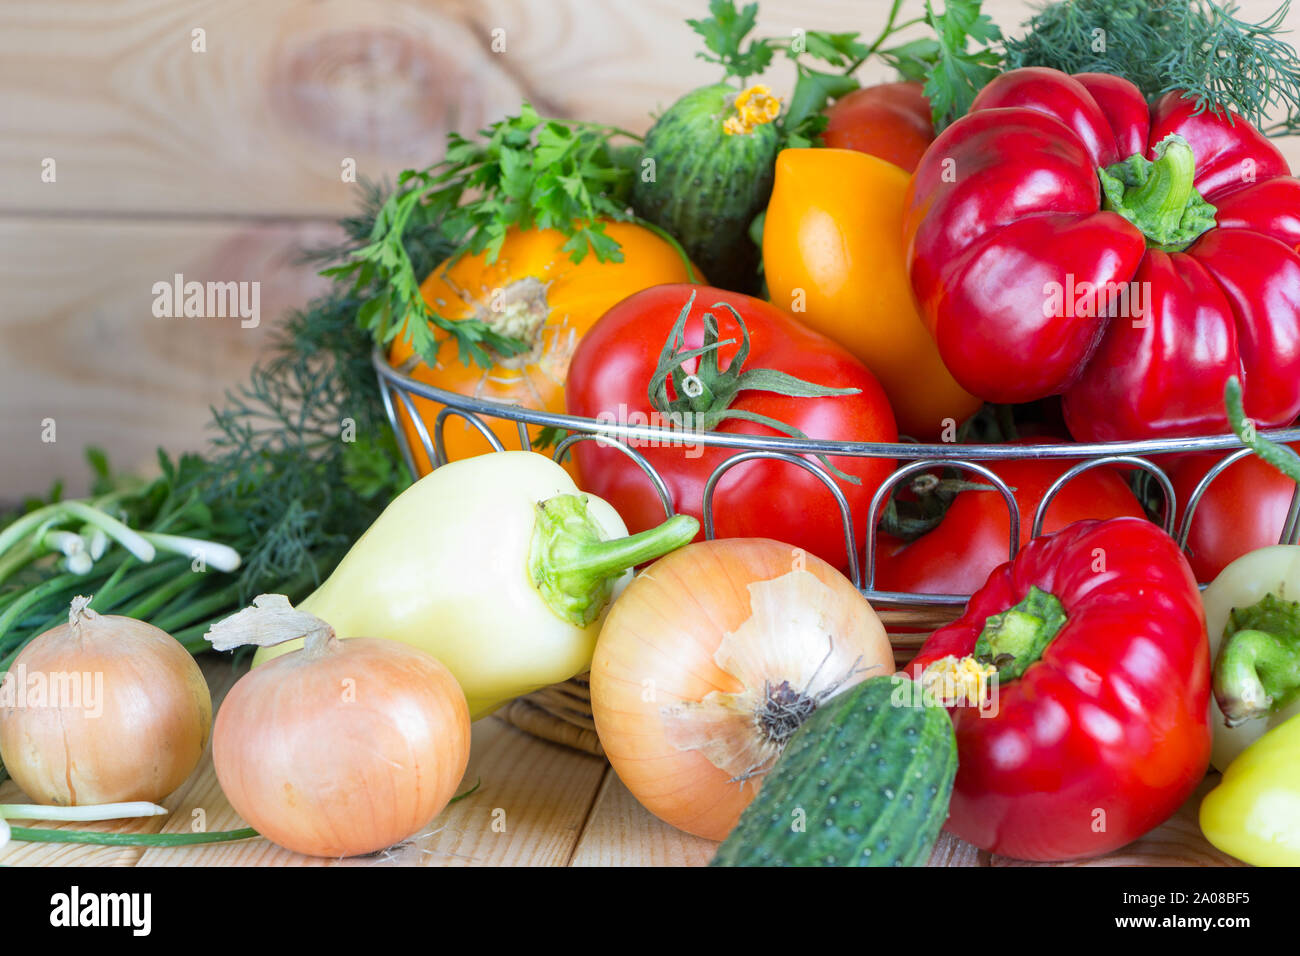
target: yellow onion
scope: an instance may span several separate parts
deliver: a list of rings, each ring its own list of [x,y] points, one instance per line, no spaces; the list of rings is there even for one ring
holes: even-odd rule
[[[246,644],[268,646],[306,637],[303,648],[273,660],[241,677],[225,698],[216,720],[212,753],[218,780],[232,807],[258,832],[283,847],[312,856],[335,857],[365,854],[388,848],[422,829],[448,804],[467,766],[471,724],[465,696],[449,670],[427,652],[395,641],[360,637],[340,640],[325,621],[292,608],[282,595],[262,595],[248,608],[212,627],[207,637],[218,651]]]
[[[40,634],[18,655],[0,687],[0,757],[11,777],[33,801],[49,805],[74,806],[141,801],[157,803],[178,788],[196,767],[202,755],[212,723],[211,699],[204,677],[191,655],[167,633],[145,622],[114,615],[100,615],[88,608],[91,598],[77,597],[72,601],[68,623]]]
[[[885,630],[868,602],[846,577],[816,557],[766,539],[725,539],[691,544],[664,557],[640,574],[612,607],[598,639],[590,679],[592,707],[599,739],[620,779],[648,810],[675,827],[709,839],[724,840],[755,793],[790,735],[822,702],[870,676],[893,673],[893,658]]]

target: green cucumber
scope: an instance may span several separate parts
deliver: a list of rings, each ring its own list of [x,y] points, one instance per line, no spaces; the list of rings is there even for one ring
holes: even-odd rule
[[[737,291],[757,291],[759,250],[748,234],[755,216],[765,209],[772,189],[779,136],[775,122],[763,122],[744,133],[726,133],[724,123],[736,114],[735,99],[740,92],[728,84],[719,84],[690,91],[662,114],[646,136],[637,163],[631,202],[638,216],[674,234],[711,284]]]
[[[921,704],[919,690],[906,677],[872,677],[824,703],[793,735],[754,799],[712,861],[711,866],[924,866],[946,818],[957,766],[956,739],[951,721],[943,707]]]

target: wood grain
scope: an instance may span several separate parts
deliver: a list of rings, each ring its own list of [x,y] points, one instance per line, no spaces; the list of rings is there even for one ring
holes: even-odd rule
[[[717,846],[714,842],[687,834],[668,825],[642,808],[611,767],[607,772],[586,827],[570,862],[570,866],[704,866],[712,858]]]
[[[518,104],[524,92],[487,47],[489,39],[457,20],[455,4],[389,0],[200,0],[183,4],[154,0],[107,4],[94,0],[42,0],[0,5],[0,194],[0,209],[15,212],[45,211],[266,216],[334,216],[350,209],[352,188],[344,180],[342,162],[352,158],[360,175],[375,178],[434,160],[450,128],[472,130]],[[40,179],[44,158],[56,159],[56,183]],[[193,30],[204,30],[204,52],[195,52]]]
[[[460,790],[479,789],[452,804],[421,833],[383,853],[345,860],[312,858],[288,851],[259,838],[235,843],[173,848],[98,847],[78,845],[12,843],[0,853],[1,864],[72,866],[704,866],[712,857],[717,845],[672,828],[644,810],[604,760],[534,738],[491,716],[473,725],[471,759]],[[184,786],[164,802],[172,815],[141,820],[90,824],[32,824],[125,832],[178,832],[232,830],[245,825],[223,796],[213,768],[209,748],[198,768]],[[1071,865],[1172,866],[1235,865],[1204,840],[1195,821],[1200,800],[1218,781],[1212,774],[1171,820],[1124,849],[1108,856]],[[1043,866],[992,856],[943,832],[932,853],[929,866]],[[200,660],[217,704],[243,672],[225,657],[208,655]],[[0,802],[26,802],[11,781],[0,787]]]
[[[271,222],[110,222],[101,220],[0,218],[0,288],[6,291],[0,332],[0,500],[46,489],[53,477],[66,477],[72,494],[83,491],[89,478],[82,451],[87,444],[100,445],[121,470],[152,466],[159,445],[173,454],[205,447],[210,405],[219,404],[226,390],[244,382],[256,356],[263,352],[284,314],[325,289],[325,280],[297,262],[302,249],[336,239],[336,228],[322,224]],[[152,311],[154,282],[171,282],[177,272],[190,281],[259,281],[261,322],[257,328],[243,328],[238,318],[157,318]],[[43,441],[44,420],[55,420],[54,442]]]
[[[554,115],[606,121],[638,131],[685,90],[716,79],[717,69],[695,57],[701,43],[683,21],[704,11],[703,0],[545,0],[195,0],[182,6],[162,0],[107,4],[94,0],[25,0],[0,7],[0,211],[239,216],[335,216],[351,209],[352,189],[341,177],[341,162],[350,157],[364,176],[379,177],[436,159],[448,129],[472,131],[516,108],[524,96]],[[887,5],[853,0],[763,0],[760,26],[769,35],[789,34],[794,28],[878,31]],[[1027,0],[986,0],[984,8],[1005,29],[1015,28],[1031,9]],[[768,77],[777,91],[791,87],[793,69],[781,59]],[[1260,18],[1277,6],[1275,0],[1243,0],[1243,15]],[[865,81],[885,79],[888,68],[872,62],[861,72]],[[41,162],[56,159],[57,182],[41,182]],[[192,30],[205,29],[205,53],[193,51]],[[1300,161],[1300,142],[1288,142],[1288,158]],[[1287,15],[1292,28],[1300,27],[1300,6]]]

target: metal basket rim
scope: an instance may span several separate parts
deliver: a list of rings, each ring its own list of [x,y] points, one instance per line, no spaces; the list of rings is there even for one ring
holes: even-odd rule
[[[416,380],[389,364],[382,350],[376,348],[370,357],[377,374],[387,384],[453,409],[524,424],[664,444],[685,444],[745,450],[763,450],[789,453],[916,460],[935,458],[978,460],[1072,458],[1176,454],[1244,448],[1236,434],[1092,443],[1060,442],[1024,444],[979,444],[900,442],[847,442],[810,438],[676,430],[653,425],[633,425],[532,409],[520,405],[493,401],[444,390]],[[1300,441],[1300,426],[1259,431],[1260,435],[1280,444]]]
[[[755,458],[784,461],[816,475],[834,496],[843,525],[848,577],[873,606],[926,608],[961,607],[972,595],[882,591],[875,586],[877,526],[884,500],[898,481],[918,471],[948,466],[983,476],[1002,496],[1009,512],[1008,557],[1013,560],[1018,553],[1022,516],[1010,487],[979,460],[1053,458],[1073,461],[1042,496],[1032,517],[1032,536],[1038,536],[1055,495],[1074,477],[1101,465],[1120,465],[1145,471],[1156,483],[1164,500],[1161,523],[1182,549],[1187,546],[1193,515],[1210,484],[1235,462],[1253,452],[1232,434],[1162,441],[988,445],[840,442],[715,433],[700,434],[651,426],[627,425],[546,412],[446,391],[418,381],[391,367],[377,348],[371,356],[385,410],[412,475],[420,473],[397,406],[401,404],[433,469],[447,461],[442,432],[450,415],[464,419],[498,452],[507,448],[485,418],[514,422],[522,449],[532,448],[529,426],[549,426],[569,432],[554,444],[556,461],[577,442],[597,441],[630,457],[651,482],[668,518],[676,513],[672,495],[655,466],[633,446],[641,444],[708,445],[736,450],[712,469],[700,504],[705,538],[714,538],[712,492],[730,467]],[[895,468],[872,495],[860,551],[851,508],[827,468],[810,456],[824,454],[891,459]],[[1176,528],[1179,502],[1172,482],[1162,467],[1136,451],[1151,455],[1228,450],[1198,481],[1184,508],[1180,527]],[[1296,484],[1278,543],[1300,544],[1300,486]],[[442,404],[431,427],[415,406],[413,396]],[[1264,432],[1277,440],[1289,442],[1300,436],[1300,427]],[[1300,456],[1287,444],[1282,449],[1300,463]]]

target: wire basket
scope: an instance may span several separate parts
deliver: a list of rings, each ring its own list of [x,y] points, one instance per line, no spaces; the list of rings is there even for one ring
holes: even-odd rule
[[[952,468],[984,480],[999,493],[1009,512],[1008,558],[1017,555],[1022,521],[1030,520],[1031,537],[1038,537],[1053,499],[1075,477],[1094,468],[1114,466],[1145,472],[1162,494],[1161,525],[1185,548],[1196,509],[1212,482],[1236,462],[1254,453],[1232,435],[1085,444],[1069,443],[1023,445],[842,442],[780,436],[682,432],[646,425],[630,425],[540,411],[445,391],[415,380],[389,364],[379,350],[372,355],[384,406],[406,462],[413,474],[421,473],[401,419],[406,418],[420,441],[424,456],[435,468],[447,461],[444,433],[449,418],[459,418],[479,432],[495,451],[507,450],[487,420],[514,423],[519,448],[530,450],[530,427],[546,427],[564,436],[555,443],[553,456],[558,462],[576,442],[594,440],[617,449],[636,462],[659,497],[667,518],[676,513],[666,482],[634,445],[699,445],[734,449],[734,453],[712,470],[703,490],[702,514],[705,537],[714,538],[714,492],[727,470],[755,459],[775,459],[810,472],[819,479],[836,502],[842,520],[848,576],[876,610],[886,628],[899,665],[911,657],[932,630],[957,618],[971,595],[879,591],[874,587],[877,525],[894,488],[915,475],[937,468]],[[596,754],[601,753],[591,715],[589,691],[585,675],[512,702],[500,715],[530,733]],[[899,464],[872,497],[864,529],[855,528],[849,505],[835,478],[815,456],[883,458]],[[1013,490],[982,461],[1052,459],[1080,459],[1051,484],[1031,517],[1020,514]],[[1152,458],[1209,450],[1225,452],[1194,487],[1179,522],[1174,487],[1167,473]],[[1294,545],[1300,537],[1300,487],[1296,487],[1279,541]],[[1300,426],[1260,432],[1277,443],[1300,441]],[[431,430],[416,405],[416,398],[440,404]]]

